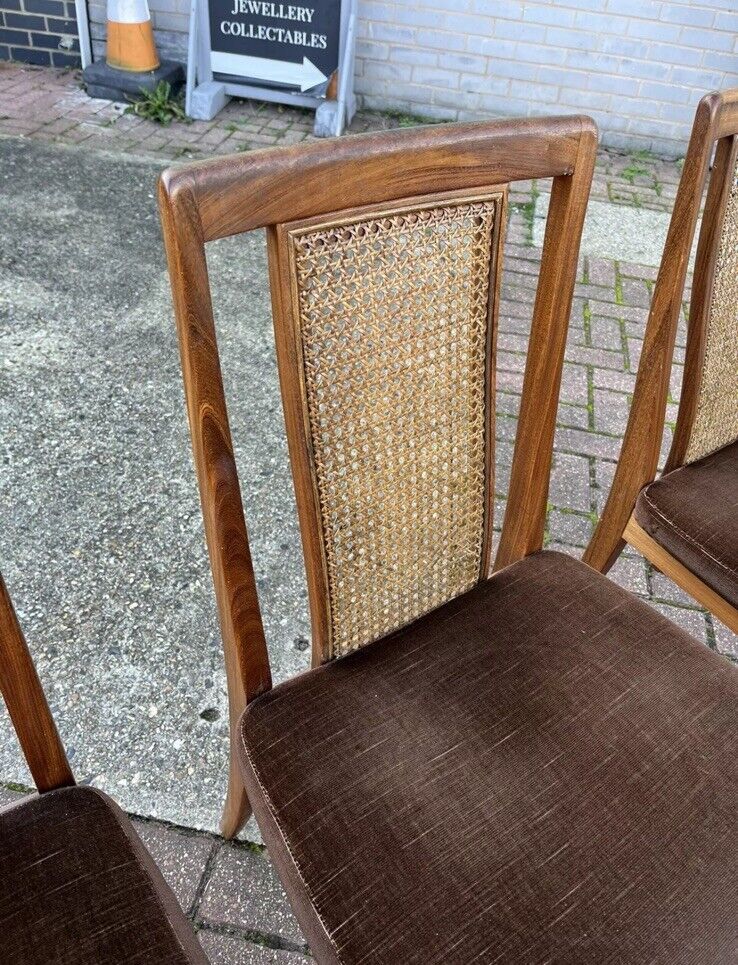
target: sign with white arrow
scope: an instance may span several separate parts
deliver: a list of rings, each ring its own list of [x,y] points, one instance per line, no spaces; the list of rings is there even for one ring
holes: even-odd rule
[[[291,88],[305,92],[326,84],[338,66],[341,0],[308,0],[304,4],[263,0],[208,0],[209,13],[211,69],[217,80],[244,80],[266,86]]]
[[[353,87],[357,22],[356,0],[281,0],[190,0],[190,27],[188,46],[185,111],[193,119],[212,119],[234,97],[250,98],[315,110],[314,134],[320,137],[340,135],[356,112],[356,102]]]
[[[327,76],[304,55],[301,64],[218,51],[213,51],[211,55],[212,68],[215,73],[249,78],[297,87],[303,92],[327,81]]]

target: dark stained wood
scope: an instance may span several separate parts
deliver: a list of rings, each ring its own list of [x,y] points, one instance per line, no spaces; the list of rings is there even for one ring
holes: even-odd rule
[[[192,443],[223,641],[228,686],[231,735],[235,734],[239,717],[248,701],[271,688],[271,674],[242,505],[241,495],[225,402],[213,317],[208,276],[198,212],[191,190],[181,186],[171,198],[162,193],[161,214],[180,342],[181,358]],[[223,835],[231,838],[248,817],[249,808],[232,747],[227,799],[222,822]]]
[[[171,198],[186,186],[198,206],[204,242],[270,225],[341,211],[346,208],[426,194],[502,184],[512,181],[570,175],[577,161],[581,132],[592,122],[581,116],[562,117],[495,122],[436,126],[351,136],[326,142],[315,142],[282,149],[270,149],[194,163],[183,169],[170,169],[162,175],[164,193]]]
[[[719,139],[709,184],[696,255],[690,309],[684,372],[677,419],[670,453],[664,468],[665,473],[682,465],[686,455],[697,409],[704,361],[709,316],[715,277],[715,271],[726,205],[732,188],[738,145],[738,138],[731,136]]]
[[[294,339],[287,339],[285,323],[293,298],[285,260],[285,224],[376,204],[409,201],[422,196],[505,186],[508,181],[550,177],[555,179],[547,230],[520,421],[522,437],[516,444],[510,505],[507,511],[498,566],[541,547],[564,343],[575,277],[580,236],[594,164],[597,137],[595,124],[585,116],[425,128],[352,137],[210,161],[164,172],[160,184],[160,205],[176,313],[189,418],[228,671],[232,733],[245,704],[270,686],[269,667],[228,424],[204,251],[206,241],[267,226],[270,281],[287,430],[308,573],[314,637],[324,639],[327,607],[321,604],[327,592],[318,557],[321,543],[316,514],[303,508],[314,502],[313,479],[304,456],[307,447]],[[239,790],[232,754],[230,791],[222,831],[233,835],[248,811],[245,795]]]
[[[0,688],[25,758],[39,793],[75,784],[74,778],[9,595],[6,585],[0,574]]]
[[[582,129],[577,160],[572,174],[554,178],[535,302],[506,509],[495,568],[504,567],[541,548],[543,541],[555,425],[563,361],[582,230],[595,162],[597,135],[593,125]]]
[[[613,483],[603,513],[582,559],[596,569],[606,572],[618,557],[625,544],[623,535],[641,489],[656,477],[661,446],[677,326],[690,254],[714,143],[717,138],[725,135],[726,118],[732,118],[738,127],[738,90],[706,95],[698,106],[654,292],[626,431]],[[702,282],[697,280],[698,297]],[[687,386],[688,406],[691,388]],[[708,220],[705,231],[712,231]]]

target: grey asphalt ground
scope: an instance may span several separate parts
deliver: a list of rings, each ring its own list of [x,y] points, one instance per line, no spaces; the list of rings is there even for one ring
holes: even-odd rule
[[[191,458],[170,296],[155,200],[155,182],[162,163],[134,162],[88,152],[8,139],[0,141],[0,561],[77,776],[111,792],[125,809],[195,827],[216,829],[227,776],[227,704],[218,627]],[[308,665],[306,595],[281,420],[268,301],[264,238],[246,236],[210,247],[210,267],[237,453],[275,677],[281,679]],[[31,785],[5,714],[0,715],[0,779]]]

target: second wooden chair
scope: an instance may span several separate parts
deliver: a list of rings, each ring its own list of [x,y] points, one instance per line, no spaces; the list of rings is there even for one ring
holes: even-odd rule
[[[223,830],[233,835],[251,806],[313,952],[322,963],[615,962],[728,962],[738,940],[731,904],[738,895],[738,844],[734,831],[738,757],[738,672],[645,604],[577,560],[542,549],[558,395],[579,245],[596,152],[596,128],[586,117],[435,127],[344,139],[217,160],[164,173],[161,206],[179,333],[190,424],[224,643],[231,701],[232,766]],[[272,689],[227,415],[205,259],[207,241],[266,226],[278,364],[310,593],[314,669]],[[490,577],[494,464],[495,345],[507,183],[552,177],[552,194],[533,315],[507,505],[494,572]]]

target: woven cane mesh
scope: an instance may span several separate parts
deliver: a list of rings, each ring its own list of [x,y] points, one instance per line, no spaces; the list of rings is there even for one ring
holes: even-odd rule
[[[695,417],[685,462],[692,462],[738,439],[738,182],[738,163],[733,173],[733,187],[726,206],[716,266],[716,272],[707,324],[704,363]]]
[[[479,580],[486,509],[486,396],[492,247],[501,205],[500,196],[390,213],[292,234],[293,273],[296,280],[307,418],[318,499],[329,595],[330,656],[343,654],[394,630],[470,588]]]

